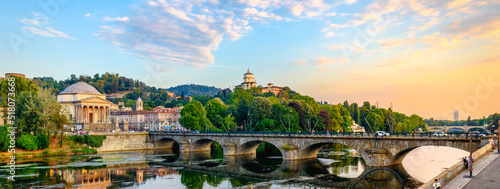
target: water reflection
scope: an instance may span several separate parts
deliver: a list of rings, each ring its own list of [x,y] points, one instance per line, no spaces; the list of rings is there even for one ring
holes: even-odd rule
[[[355,181],[357,177],[368,170],[363,161],[357,154],[350,153],[345,149],[335,149],[329,148],[322,151],[321,158],[297,161],[285,161],[278,157],[235,156],[216,158],[210,153],[177,154],[171,150],[138,151],[122,153],[113,153],[67,157],[57,157],[41,159],[33,159],[22,163],[25,167],[20,166],[16,172],[18,176],[15,182],[7,182],[7,167],[1,167],[0,172],[1,188],[21,188],[35,186],[42,188],[76,188],[80,189],[93,188],[124,188],[128,187],[141,188],[158,188],[167,186],[167,188],[212,188],[251,187],[257,186],[265,188],[275,186],[281,187],[300,188],[307,186],[336,187],[341,188],[349,186]],[[394,179],[390,175],[378,174],[371,177],[361,185],[364,186],[390,186]]]

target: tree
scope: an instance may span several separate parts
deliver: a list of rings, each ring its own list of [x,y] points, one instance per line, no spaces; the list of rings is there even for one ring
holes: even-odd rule
[[[59,108],[57,112],[56,112],[50,116],[52,121],[54,122],[56,128],[61,131],[60,140],[60,146],[61,148],[63,144],[64,134],[63,129],[64,131],[64,125],[66,125],[70,123],[70,119],[69,119],[71,115],[69,115],[69,111],[65,108]]]
[[[207,102],[206,106],[205,104],[205,109],[207,113],[207,117],[214,126],[220,129],[223,129],[223,122],[222,118],[224,118],[226,117],[226,113],[227,107],[220,99],[216,98],[213,99]]]
[[[324,109],[323,109],[319,112],[318,116],[321,118],[321,122],[322,120],[324,127],[325,125],[326,130],[331,132],[332,126],[333,123],[331,118],[330,113],[328,110]]]
[[[21,130],[21,132],[28,134],[31,133],[36,133],[41,126],[44,120],[39,117],[41,113],[40,107],[36,99],[36,93],[32,91],[24,91],[19,94],[16,101],[17,101],[16,105],[17,105],[15,113],[16,121],[14,126]]]
[[[272,113],[271,117],[274,121],[275,126],[275,130],[292,131],[302,131],[302,130],[299,126],[299,114],[292,108],[278,103],[274,103],[272,109]]]
[[[206,112],[201,103],[197,101],[194,100],[185,105],[184,107],[181,111],[181,117],[179,121],[183,127],[188,129],[195,130],[202,130],[202,128],[211,128],[212,130],[212,126],[210,122],[206,117]]]
[[[272,103],[268,98],[262,97],[255,97],[250,104],[249,108],[249,112],[251,124],[250,126],[254,126],[255,125],[262,120],[269,118],[272,112]]]

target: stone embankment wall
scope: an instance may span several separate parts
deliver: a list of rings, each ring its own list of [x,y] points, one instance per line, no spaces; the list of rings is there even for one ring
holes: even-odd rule
[[[154,149],[154,143],[150,142],[148,133],[122,133],[119,132],[115,133],[92,133],[92,135],[107,135],[106,139],[103,141],[103,145],[95,150],[100,152],[107,151],[114,151],[129,150],[150,149]]]
[[[456,163],[456,164],[445,170],[440,174],[435,177],[423,185],[418,188],[421,189],[433,189],[432,183],[434,182],[434,179],[438,179],[439,182],[444,186],[463,171],[465,170],[465,167],[462,161],[460,161]],[[472,154],[473,160],[477,161],[479,159],[490,152],[492,148],[493,147],[489,144],[488,144],[477,150]]]

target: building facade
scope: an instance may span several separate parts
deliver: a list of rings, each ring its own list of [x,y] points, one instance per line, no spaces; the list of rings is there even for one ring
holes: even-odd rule
[[[127,123],[130,130],[131,129],[138,130],[147,129],[154,130],[183,129],[178,119],[181,117],[180,112],[182,107],[169,108],[165,108],[162,106],[158,106],[151,110],[143,110],[142,100],[139,98],[136,103],[136,110],[121,110],[111,111],[111,119],[120,123],[121,124]]]
[[[283,90],[283,87],[274,86],[272,83],[270,83],[266,86],[268,87],[263,87],[262,89],[262,93],[270,92],[274,93],[275,97],[276,96]]]
[[[245,90],[252,88],[257,86],[256,80],[254,78],[254,74],[251,73],[249,69],[248,68],[247,73],[244,74],[244,80],[242,84],[235,87],[240,87]]]
[[[111,107],[112,102],[106,100],[106,95],[98,92],[95,88],[84,82],[80,81],[68,87],[57,95],[57,100],[63,107],[68,109],[70,114],[70,119],[74,122],[76,131],[77,130],[105,131],[109,131],[115,129],[111,123],[110,116]]]

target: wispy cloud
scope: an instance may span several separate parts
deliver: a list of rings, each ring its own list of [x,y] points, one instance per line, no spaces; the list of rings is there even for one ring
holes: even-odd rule
[[[25,18],[18,20],[25,25],[22,27],[28,32],[37,35],[48,37],[60,38],[77,39],[73,37],[72,37],[61,31],[55,29],[47,25],[50,25],[50,18],[33,12],[32,15],[33,15],[33,19],[29,19]]]
[[[115,21],[126,22],[130,20],[128,17],[118,17],[112,18],[108,17],[104,17],[104,19],[102,20],[107,21]]]

